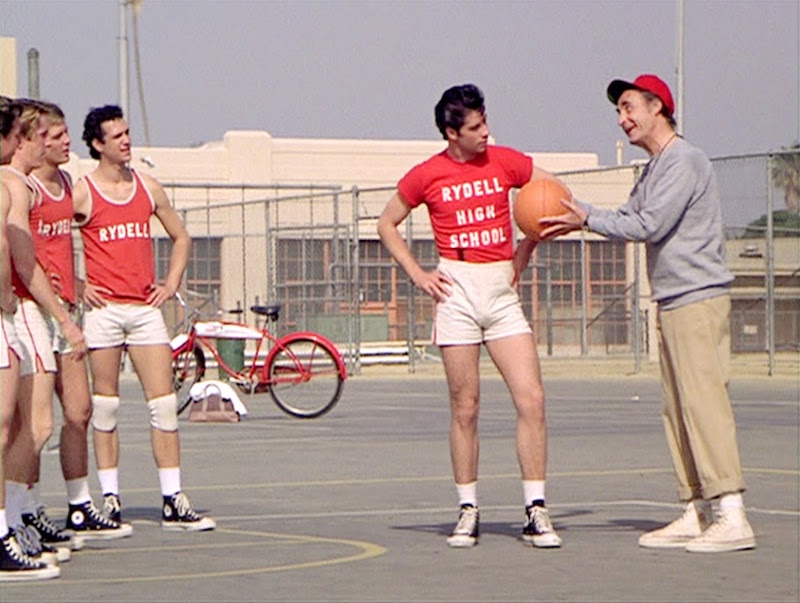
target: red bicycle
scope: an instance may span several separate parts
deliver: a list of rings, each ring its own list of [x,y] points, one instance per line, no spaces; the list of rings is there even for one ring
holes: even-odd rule
[[[301,418],[319,417],[332,409],[340,399],[347,374],[346,367],[335,345],[321,334],[307,331],[295,332],[277,339],[266,326],[278,320],[281,304],[252,306],[251,311],[264,318],[264,326],[255,328],[243,323],[205,319],[195,310],[189,310],[193,315],[188,332],[177,335],[171,342],[173,367],[174,389],[178,397],[178,413],[189,407],[191,386],[204,378],[206,367],[206,353],[210,354],[229,377],[231,383],[247,394],[268,392],[277,406],[289,415]],[[214,342],[219,339],[257,340],[255,352],[249,365],[238,371],[230,367],[222,358]],[[176,293],[177,302],[186,310],[190,309],[182,297]]]

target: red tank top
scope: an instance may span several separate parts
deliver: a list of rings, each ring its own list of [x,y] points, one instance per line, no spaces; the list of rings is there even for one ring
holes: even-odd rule
[[[37,260],[48,275],[55,273],[60,277],[61,286],[60,297],[72,305],[76,302],[71,225],[74,212],[72,193],[67,177],[60,171],[58,173],[62,183],[62,192],[58,197],[54,197],[40,180],[32,175],[31,180],[38,187],[42,202],[35,204],[30,213],[30,226]]]
[[[155,283],[154,258],[149,222],[155,208],[153,199],[138,173],[131,169],[133,180],[133,191],[127,199],[118,201],[106,197],[97,187],[89,174],[85,178],[91,201],[90,213],[80,225],[84,247],[87,282],[94,285],[104,287],[112,292],[105,296],[112,301],[127,303],[144,303]]]
[[[28,214],[32,213],[34,207],[39,203],[40,199],[38,187],[35,186],[29,176],[16,169],[9,166],[3,166],[3,170],[12,173],[21,178],[31,192],[31,200]],[[21,299],[33,299],[33,297],[23,282],[12,261],[12,286],[15,294]],[[39,254],[39,250],[35,248],[35,258],[40,262]]]

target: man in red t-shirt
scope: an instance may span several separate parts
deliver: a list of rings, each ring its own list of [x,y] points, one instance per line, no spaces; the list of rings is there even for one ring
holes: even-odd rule
[[[436,301],[433,340],[440,347],[449,389],[451,411],[450,442],[451,457],[460,506],[459,521],[447,541],[451,547],[470,547],[476,545],[480,530],[477,495],[479,383],[480,344],[484,344],[506,383],[517,411],[517,453],[522,475],[525,510],[522,538],[536,547],[559,547],[562,541],[552,526],[545,504],[546,430],[543,389],[537,351],[529,322],[525,318],[515,286],[537,242],[527,237],[514,249],[509,192],[529,181],[553,176],[534,166],[531,158],[510,148],[488,145],[489,134],[483,96],[476,86],[470,84],[449,88],[435,108],[436,122],[448,148],[409,171],[399,182],[398,190],[379,217],[378,230],[384,245],[417,286]],[[422,269],[397,227],[421,203],[428,208],[440,261],[436,269],[429,272]]]
[[[189,259],[191,240],[179,216],[171,206],[162,186],[153,178],[127,167],[131,157],[130,131],[119,106],[108,105],[92,109],[85,119],[83,137],[93,158],[99,160],[98,168],[77,182],[73,194],[75,214],[83,238],[86,272],[84,329],[86,334],[92,378],[93,427],[99,479],[104,495],[104,509],[115,521],[121,521],[118,474],[119,442],[117,415],[119,404],[119,370],[123,348],[127,350],[143,388],[151,418],[151,440],[162,496],[162,529],[200,531],[215,529],[215,520],[196,513],[181,488],[177,401],[173,388],[170,339],[159,307],[176,292]],[[150,225],[150,217],[155,215],[174,244],[164,284],[156,283]]]

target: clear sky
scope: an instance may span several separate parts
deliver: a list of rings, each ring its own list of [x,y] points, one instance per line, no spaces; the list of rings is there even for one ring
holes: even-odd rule
[[[615,141],[624,138],[604,89],[615,77],[632,78],[643,72],[657,73],[676,90],[677,0],[529,0],[525,1],[379,0],[278,1],[266,0],[145,0],[138,20],[143,88],[153,146],[188,146],[221,139],[227,129],[264,129],[276,137],[384,139],[437,139],[432,108],[446,87],[465,82],[477,83],[485,92],[490,126],[497,142],[531,152],[597,152],[603,165],[615,163]],[[683,132],[713,157],[773,150],[792,144],[799,137],[800,0],[685,0],[685,96]],[[89,156],[80,138],[83,118],[90,107],[118,101],[118,2],[114,0],[0,0],[0,32],[17,38],[19,94],[28,94],[27,50],[39,50],[41,97],[61,104],[70,124],[76,153]],[[135,145],[145,144],[134,69],[132,21],[129,16],[130,120]],[[644,155],[626,144],[625,161]]]

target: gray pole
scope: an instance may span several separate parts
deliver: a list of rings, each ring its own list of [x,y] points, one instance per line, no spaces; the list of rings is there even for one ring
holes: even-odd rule
[[[360,354],[361,338],[361,305],[362,297],[360,275],[360,253],[359,244],[360,240],[359,219],[359,203],[360,191],[356,184],[352,186],[352,207],[353,235],[350,252],[352,256],[352,282],[353,292],[351,298],[354,305],[354,310],[352,320],[352,331],[354,335],[351,339],[352,343],[350,359],[352,372],[357,375],[361,373],[361,358]]]
[[[769,155],[767,166],[767,228],[765,245],[766,259],[766,306],[765,310],[766,334],[768,353],[768,375],[773,376],[775,372],[775,320],[774,269],[774,227],[773,212],[774,208],[773,189],[770,179],[775,159],[775,155]]]
[[[635,374],[641,373],[641,347],[642,339],[640,309],[640,268],[639,245],[638,241],[633,243],[634,265],[634,277],[632,289],[632,299],[633,303],[632,310],[634,348]]]
[[[118,48],[119,72],[119,103],[125,117],[130,120],[128,108],[129,108],[128,71],[127,42],[127,35],[126,14],[127,4],[126,0],[119,0],[119,25]]]
[[[37,49],[32,48],[27,52],[28,66],[28,97],[32,99],[40,99],[39,53]]]
[[[414,342],[415,338],[415,326],[416,310],[415,306],[416,288],[411,278],[406,276],[409,284],[408,291],[407,314],[407,344],[409,363],[409,373],[415,373],[416,365],[414,356],[415,354]],[[413,224],[412,215],[409,214],[406,219],[406,241],[410,249],[413,244]]]
[[[686,135],[686,130],[684,122],[684,0],[677,0],[677,38],[676,42],[677,48],[677,63],[676,67],[677,73],[677,93],[676,114],[677,128],[680,133]]]
[[[586,356],[588,352],[588,295],[586,279],[588,270],[586,255],[586,239],[585,232],[581,230],[580,249],[580,260],[579,264],[581,272],[580,285],[581,306],[580,329],[580,344],[581,356]]]
[[[546,300],[546,319],[547,341],[547,355],[552,358],[553,355],[553,314],[552,291],[552,287],[551,264],[544,265]]]

